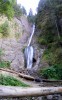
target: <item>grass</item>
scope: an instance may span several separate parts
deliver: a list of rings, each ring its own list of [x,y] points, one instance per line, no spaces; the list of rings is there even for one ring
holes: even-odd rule
[[[28,85],[22,82],[15,78],[11,76],[5,76],[1,74],[0,77],[0,85],[11,86],[19,86],[24,87],[28,87]]]

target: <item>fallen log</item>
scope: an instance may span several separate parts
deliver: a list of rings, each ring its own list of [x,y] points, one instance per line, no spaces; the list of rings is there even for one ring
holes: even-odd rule
[[[44,79],[40,79],[42,80],[38,79],[37,79],[29,75],[24,74],[20,73],[17,72],[9,69],[6,69],[0,68],[0,71],[5,71],[10,73],[17,74],[19,77],[24,78],[28,80],[39,82],[62,82],[62,80],[56,80]]]
[[[56,80],[46,79],[42,79],[42,82],[62,82],[62,80]]]
[[[54,94],[58,93],[62,93],[62,87],[46,87],[32,88],[34,87],[28,88],[15,87],[9,86],[0,86],[0,98],[2,98],[7,97],[5,98],[14,97],[26,97],[30,96],[28,97],[37,96],[42,96]]]
[[[28,80],[34,81],[35,78],[29,75],[21,74],[23,73],[18,73],[18,72],[7,69],[0,68],[1,71],[5,71],[11,73],[19,75],[17,76],[23,78],[24,78]]]
[[[4,71],[16,74],[18,74],[18,72],[8,69],[4,68],[6,69],[0,68],[1,71]]]
[[[33,77],[29,75],[21,74],[19,72],[18,76],[22,78],[24,78],[28,80],[34,81],[34,77]]]

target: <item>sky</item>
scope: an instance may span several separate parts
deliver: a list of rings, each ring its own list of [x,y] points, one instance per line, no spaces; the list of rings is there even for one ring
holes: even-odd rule
[[[25,7],[26,10],[28,15],[30,9],[31,7],[34,15],[36,12],[36,10],[38,6],[39,0],[17,0],[17,3],[20,4]]]

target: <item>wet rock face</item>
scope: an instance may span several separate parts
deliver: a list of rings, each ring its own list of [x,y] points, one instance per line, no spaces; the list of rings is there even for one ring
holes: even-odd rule
[[[44,50],[44,48],[39,47],[39,46],[36,39],[37,37],[34,35],[37,33],[34,33],[34,34],[31,45],[32,45],[34,49],[34,53],[33,64],[33,69],[35,70],[39,70],[39,68],[40,68],[42,64],[41,63],[42,57]]]
[[[2,43],[3,41],[2,45],[0,41],[0,43],[3,53],[4,51],[4,56],[3,54],[2,59],[5,61],[9,61],[11,64],[11,68],[17,71],[18,69],[22,68],[23,65],[24,67],[24,60],[22,51],[22,47],[20,43],[21,42],[17,42],[16,39],[5,39],[7,40],[2,39]],[[0,40],[1,40],[1,39],[0,38]]]

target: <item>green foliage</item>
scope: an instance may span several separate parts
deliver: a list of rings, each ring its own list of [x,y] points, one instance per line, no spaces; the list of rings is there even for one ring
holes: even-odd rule
[[[56,64],[62,64],[62,50],[61,46],[59,42],[55,43],[53,43],[48,45],[48,47],[44,52],[43,56],[43,60],[46,60],[47,61],[49,65]]]
[[[49,65],[50,66],[55,66],[56,63],[58,66],[60,66],[60,63],[62,66],[62,20],[61,22],[62,18],[62,1],[60,0],[40,0],[38,7],[38,11],[35,22],[36,26],[36,31],[38,34],[37,40],[40,45],[45,45],[46,47],[46,48],[43,55],[42,59],[43,63],[45,60]],[[47,69],[44,71],[47,75],[49,79],[49,74],[51,78],[54,78],[55,77],[55,73],[57,77],[58,80],[58,76],[57,76],[58,74],[56,74],[56,70],[54,67],[51,67]],[[56,67],[58,69],[58,73],[60,73],[60,67]],[[52,75],[54,76],[51,76]]]
[[[22,6],[21,8],[21,5],[17,4],[15,4],[13,8],[14,8],[15,15],[16,17],[20,17],[22,15],[26,15],[26,11],[24,7]]]
[[[0,61],[0,68],[9,68],[10,66],[10,62],[8,61]]]
[[[44,60],[50,65],[51,65],[55,62],[54,61],[53,57],[54,58],[53,52],[52,52],[47,49],[46,51],[45,49],[42,60],[44,61]]]
[[[16,2],[16,0],[0,0],[0,13],[3,14],[5,14],[10,20],[14,15],[14,11],[13,7]]]
[[[38,8],[38,13],[36,17],[36,29],[40,31],[39,32],[38,38],[40,38],[41,41],[41,39],[42,37],[44,41],[45,39],[46,43],[47,44],[48,44],[58,40],[58,37],[59,39],[62,35],[60,34],[62,33],[61,30],[60,20],[62,17],[62,12],[61,14],[62,10],[62,4],[61,0],[57,1],[58,0],[51,1],[53,0],[44,0],[44,2],[40,0]],[[42,40],[41,42],[40,40],[40,44],[42,44]]]
[[[9,34],[9,25],[7,21],[5,21],[0,27],[0,34],[1,32],[3,37],[7,37]]]
[[[27,14],[25,8],[24,9],[23,5],[21,9],[23,14],[26,15]]]
[[[37,40],[38,43],[44,45],[48,44],[47,43],[45,39],[38,37]]]
[[[0,0],[0,14],[3,14],[7,16],[9,20],[10,19],[11,21],[11,18],[15,17],[13,16],[19,17],[23,14],[27,15],[26,14],[26,11],[24,7],[21,7],[21,5],[18,5],[16,1],[17,0]]]
[[[0,47],[0,68],[9,68],[10,66],[10,62],[8,61],[2,61],[2,56],[4,53],[2,49]]]
[[[55,54],[55,59],[54,57],[55,60],[55,64],[56,62],[60,64],[61,62],[62,64],[62,48],[57,48]]]
[[[38,7],[38,11],[35,22],[36,28],[36,32],[38,33],[37,37],[38,35],[37,39],[38,38],[37,40],[40,45],[45,45],[46,48],[43,55],[42,59],[43,63],[45,61],[52,67],[50,67],[46,69],[42,72],[45,77],[49,78],[62,79],[61,76],[62,78],[62,20],[61,22],[62,18],[62,0],[40,0]],[[61,64],[61,69],[60,67]],[[56,64],[56,68],[55,66]]]
[[[61,80],[62,78],[62,65],[57,65],[59,64],[55,65],[54,65],[50,67],[46,68],[39,72],[46,78],[53,79],[57,79]]]
[[[10,19],[14,17],[14,13],[15,13],[13,8],[10,6],[12,5],[8,6],[7,5],[6,17],[7,15],[8,19],[12,20]]]
[[[21,5],[16,4],[15,6],[14,4],[14,9],[15,15],[16,17],[20,17],[22,14]]]
[[[0,85],[5,85],[5,86],[9,85],[12,86],[16,86],[27,87],[28,85],[22,82],[15,78],[11,76],[5,76],[1,74],[0,77]]]
[[[28,21],[31,23],[34,23],[35,21],[35,15],[34,17],[33,13],[31,8],[29,12],[27,19],[28,17]]]

